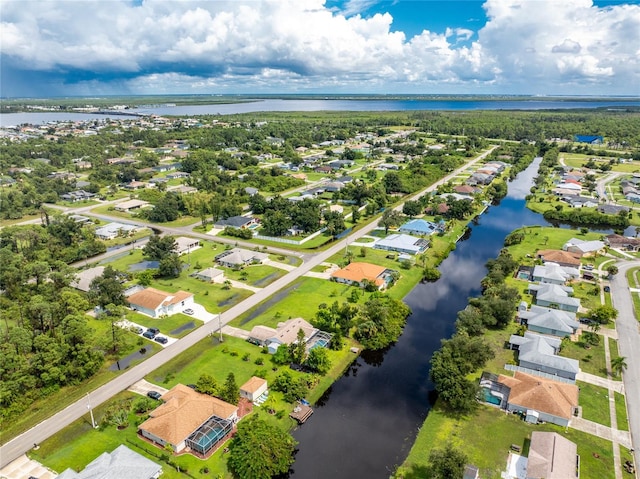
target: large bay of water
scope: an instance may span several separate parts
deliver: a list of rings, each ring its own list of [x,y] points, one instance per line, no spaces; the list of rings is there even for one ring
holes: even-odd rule
[[[273,99],[259,100],[241,103],[166,107],[161,106],[150,108],[128,110],[133,113],[181,116],[222,115],[242,113],[276,111],[405,111],[428,110],[530,110],[604,108],[619,109],[629,106],[640,107],[640,102],[637,98],[626,101],[596,101],[570,100],[563,101],[555,100],[535,99],[518,101],[512,100],[397,100],[286,99]],[[109,116],[92,113],[25,112],[21,113],[0,114],[0,126],[18,125],[27,123],[40,124],[55,121],[79,121],[104,118]],[[126,116],[113,116],[113,118],[129,118]]]
[[[524,197],[528,192],[541,160],[537,160],[509,184],[509,195],[481,216],[476,224],[470,224],[470,233],[440,266],[442,277],[435,283],[418,284],[405,299],[413,312],[399,341],[386,352],[374,353],[365,352],[331,388],[321,400],[309,421],[294,432],[300,446],[292,472],[293,478],[388,478],[395,468],[404,461],[430,408],[430,394],[435,386],[428,380],[429,362],[434,351],[439,348],[441,339],[449,337],[453,332],[457,312],[466,306],[468,297],[479,294],[480,281],[486,273],[484,265],[488,259],[496,257],[508,232],[521,226],[547,224],[543,217],[526,209]]]

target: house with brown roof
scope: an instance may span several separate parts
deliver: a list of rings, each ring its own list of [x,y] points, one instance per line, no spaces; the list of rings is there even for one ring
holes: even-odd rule
[[[268,382],[264,379],[256,376],[252,376],[247,382],[240,386],[240,396],[247,399],[252,402],[259,398],[263,394],[267,391],[268,387]]]
[[[580,254],[572,252],[560,250],[548,249],[546,250],[539,250],[537,253],[537,257],[545,263],[548,262],[552,262],[564,267],[568,267],[579,268],[581,263],[580,260]]]
[[[579,478],[580,472],[580,458],[577,453],[577,445],[559,434],[554,432],[548,432],[534,431],[531,436],[531,440],[529,453],[526,470],[526,479],[575,479]]]
[[[610,247],[630,251],[640,251],[640,239],[631,237],[626,237],[621,235],[615,234],[610,234],[612,235],[607,235],[604,239],[605,244]]]
[[[527,422],[537,423],[543,421],[563,426],[567,426],[575,411],[578,406],[578,398],[579,390],[576,385],[557,381],[516,371],[513,377],[502,375],[498,375],[498,382],[509,388],[506,409],[511,412],[520,412],[526,415]]]
[[[194,304],[194,297],[193,293],[182,291],[178,291],[175,293],[169,293],[153,288],[149,287],[128,296],[127,300],[131,309],[155,318],[172,315],[189,308]]]
[[[138,431],[140,435],[161,447],[171,446],[175,452],[180,452],[188,448],[201,454],[206,454],[230,433],[238,419],[238,407],[214,397],[200,393],[182,384],[178,384],[161,397],[163,404],[151,412],[149,418],[139,426]]]
[[[352,262],[344,268],[337,270],[331,274],[331,279],[344,284],[356,285],[360,287],[365,287],[367,283],[372,283],[376,285],[378,289],[385,289],[392,279],[392,271],[384,267],[364,262]]]

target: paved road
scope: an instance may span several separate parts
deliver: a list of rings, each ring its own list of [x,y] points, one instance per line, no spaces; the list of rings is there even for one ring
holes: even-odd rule
[[[211,321],[138,365],[126,371],[108,383],[91,392],[91,403],[94,408],[142,379],[156,369],[218,330],[218,321]],[[33,444],[40,443],[83,416],[88,416],[87,403],[85,398],[72,404],[0,447],[0,467],[3,467],[32,448]],[[339,241],[328,249],[309,258],[303,265],[288,273],[260,291],[221,315],[222,326],[265,300],[332,256],[340,252],[350,243],[373,230],[377,225],[378,221],[373,221],[345,239]],[[426,192],[435,190],[439,185],[446,182],[473,164],[483,159],[498,146],[494,146],[454,172],[412,197],[416,199]],[[183,229],[169,228],[162,228],[167,232],[183,233]],[[200,237],[207,235],[189,233],[193,236]]]
[[[628,417],[632,443],[635,449],[634,457],[636,466],[640,465],[640,340],[639,325],[634,313],[632,297],[626,277],[626,273],[629,269],[640,266],[640,261],[623,261],[616,264],[620,270],[611,280],[611,293],[613,305],[618,311],[618,318],[616,322],[616,327],[618,334],[618,347],[620,355],[626,358],[627,367],[623,374],[623,379],[625,388],[628,413]]]

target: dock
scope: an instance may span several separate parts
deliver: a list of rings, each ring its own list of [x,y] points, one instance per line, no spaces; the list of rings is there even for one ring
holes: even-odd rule
[[[289,416],[294,419],[300,424],[304,424],[308,418],[313,414],[313,410],[310,406],[299,404],[294,409]]]

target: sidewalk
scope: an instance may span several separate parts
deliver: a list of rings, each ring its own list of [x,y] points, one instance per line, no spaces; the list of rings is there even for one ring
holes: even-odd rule
[[[615,429],[585,419],[583,418],[575,417],[570,420],[569,427],[585,432],[622,445],[628,448],[631,448],[631,439],[629,431],[623,431]]]

